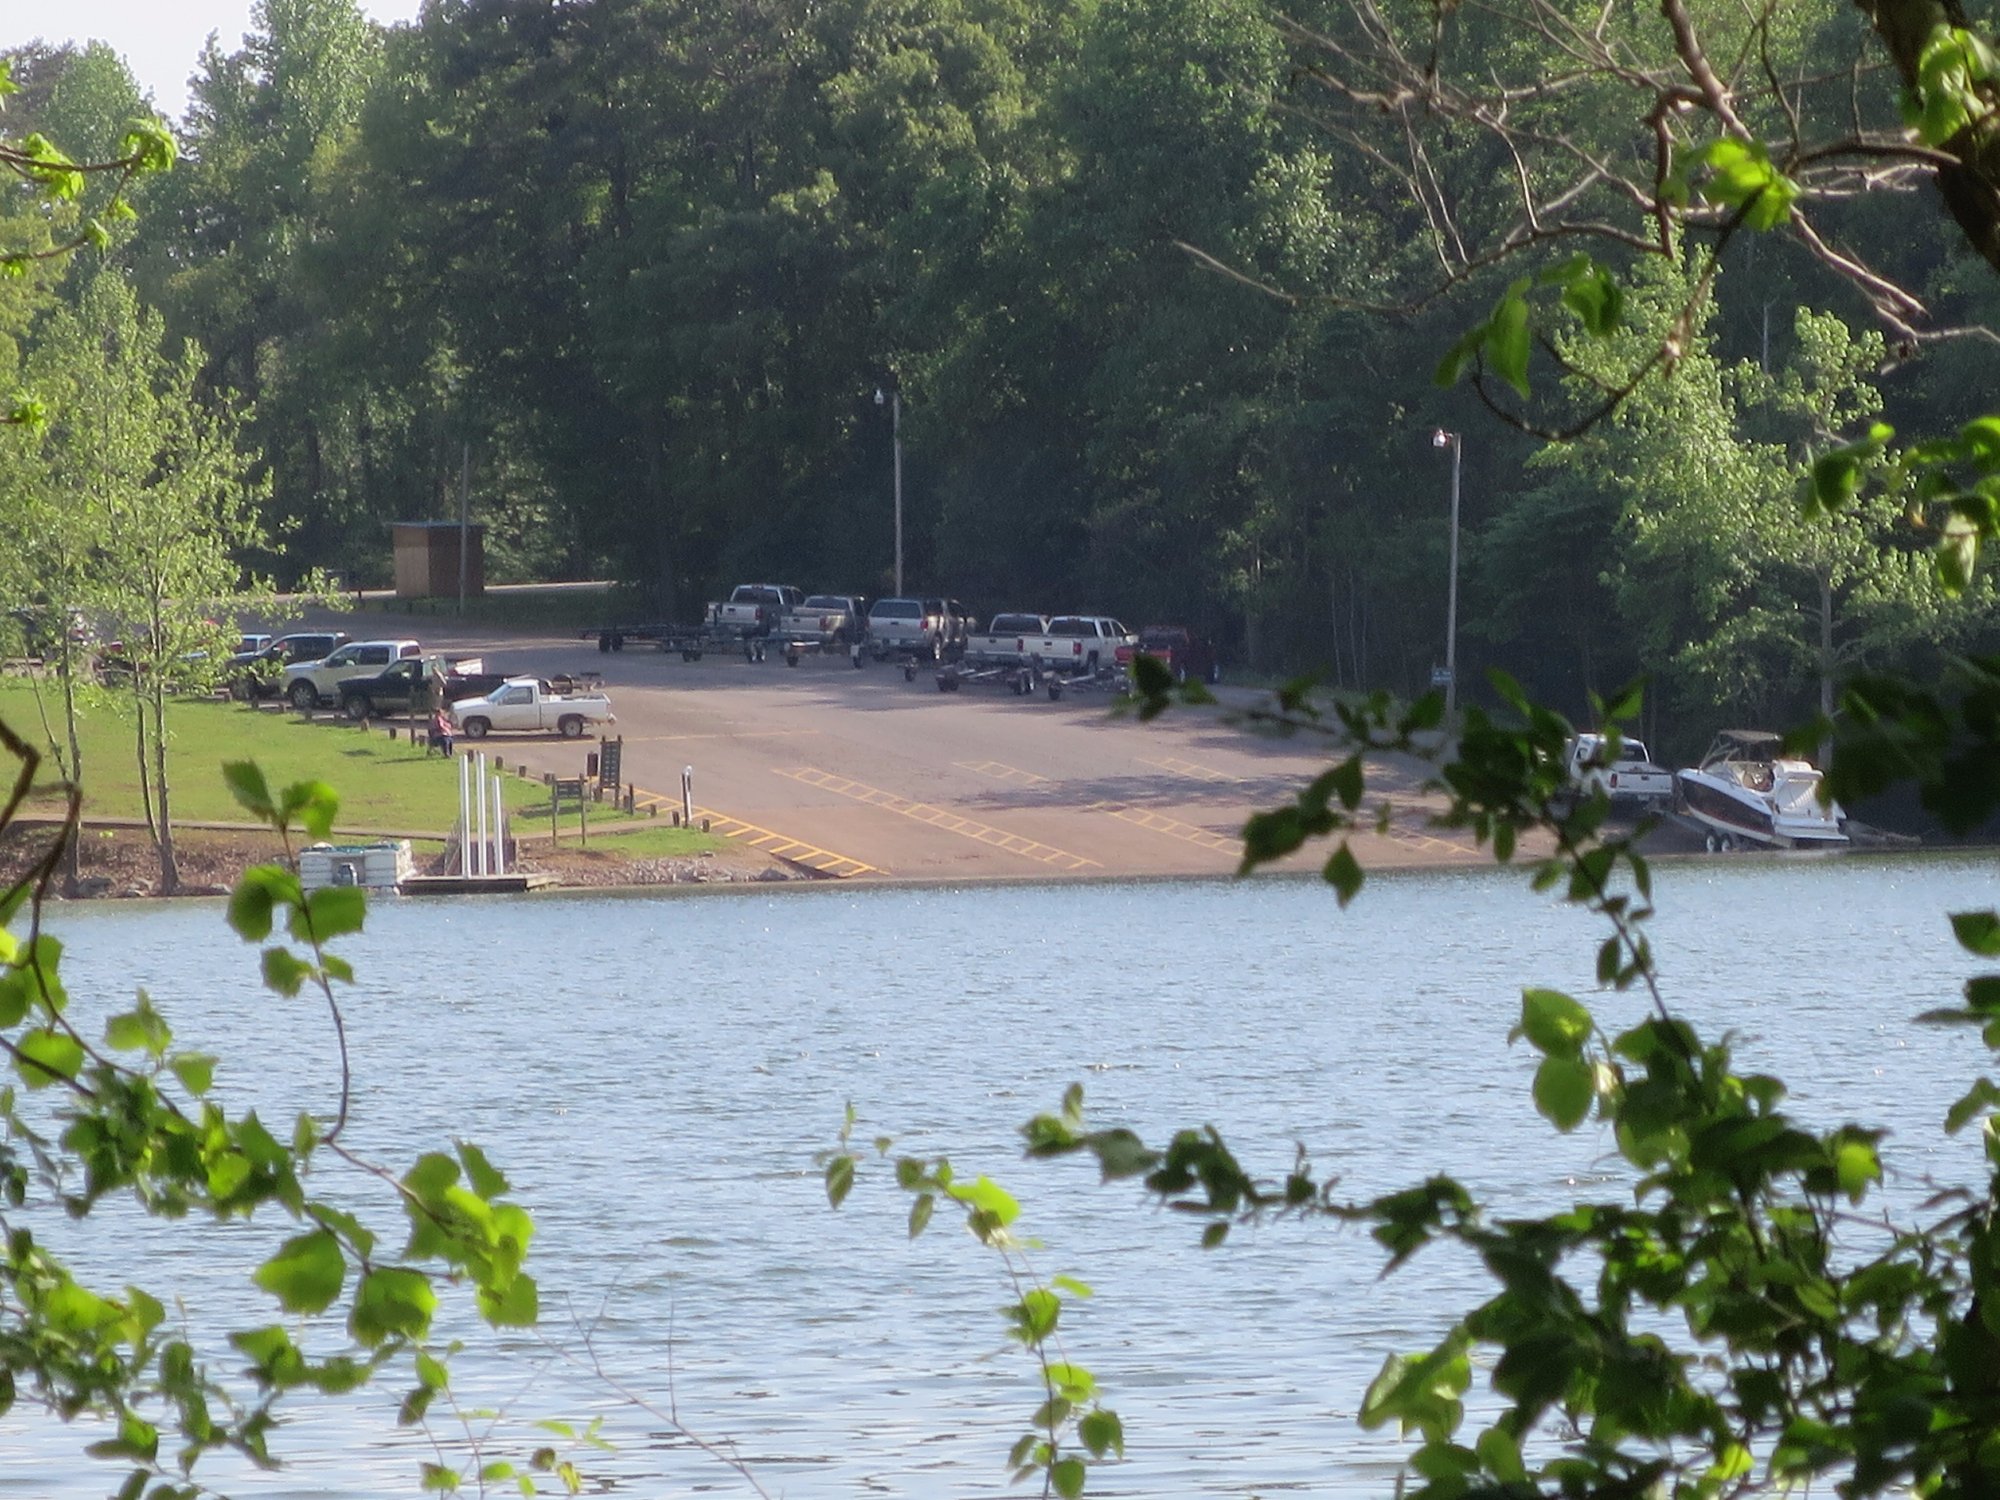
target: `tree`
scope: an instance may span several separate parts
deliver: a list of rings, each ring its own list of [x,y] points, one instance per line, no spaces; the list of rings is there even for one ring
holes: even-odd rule
[[[117,143],[117,156],[103,160],[74,160],[38,131],[20,137],[0,131],[0,175],[26,185],[37,199],[58,211],[82,197],[92,178],[108,180],[112,185],[99,210],[67,232],[52,232],[43,221],[0,218],[0,278],[23,276],[31,265],[59,263],[84,246],[110,244],[110,232],[105,223],[129,217],[132,212],[126,194],[137,179],[170,169],[176,152],[173,138],[155,117],[130,121]],[[0,424],[31,425],[40,419],[43,407],[34,400],[22,400],[0,415]],[[0,102],[19,89],[12,77],[13,59],[0,56]],[[54,223],[66,227],[68,221],[58,216]]]
[[[135,743],[165,894],[177,886],[166,756],[165,706],[170,694],[203,683],[233,637],[214,617],[237,607],[244,591],[237,556],[257,539],[250,513],[249,458],[237,448],[237,416],[225,402],[198,394],[199,359],[192,350],[167,354],[159,315],[143,311],[123,274],[106,268],[89,279],[76,305],[53,312],[31,362],[33,376],[54,402],[53,413],[13,474],[10,491],[21,535],[30,539],[25,562],[37,588],[57,612],[83,611],[123,632],[113,664],[124,676],[138,710]],[[56,662],[68,748],[59,759],[70,780],[82,777],[76,722],[90,665],[66,629]]]

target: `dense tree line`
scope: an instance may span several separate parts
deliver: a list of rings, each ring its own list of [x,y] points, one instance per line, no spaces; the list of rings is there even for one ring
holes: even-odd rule
[[[283,579],[316,565],[383,582],[388,520],[451,515],[465,473],[500,576],[619,575],[672,614],[749,575],[885,593],[890,559],[888,385],[902,392],[910,579],[995,609],[1025,605],[1188,620],[1257,669],[1318,668],[1338,684],[1419,688],[1444,653],[1447,467],[1430,434],[1466,427],[1461,664],[1500,664],[1558,702],[1652,671],[1667,707],[1695,719],[1783,715],[1819,703],[1830,671],[1980,640],[1985,592],[1948,607],[1909,580],[1892,501],[1833,558],[1799,559],[1771,520],[1813,454],[1877,411],[1921,429],[1969,416],[1995,368],[1991,345],[1959,341],[1912,360],[1874,340],[1869,311],[1776,240],[1722,241],[1679,386],[1654,382],[1577,443],[1555,450],[1482,422],[1472,395],[1433,384],[1437,355],[1510,272],[1459,265],[1459,297],[1411,297],[1442,259],[1499,226],[1518,161],[1506,140],[1443,117],[1419,160],[1325,104],[1324,74],[1354,13],[1501,73],[1524,48],[1489,16],[1400,7],[1277,14],[1247,0],[837,0],[811,5],[660,0],[447,0],[385,33],[346,0],[262,0],[244,45],[200,58],[176,170],[144,187],[144,229],[112,247],[145,298],[202,351],[204,384],[242,400],[268,480],[262,565]],[[1833,207],[1830,230],[1964,321],[1980,321],[1994,294],[1937,224],[1888,193]],[[11,119],[95,151],[142,102],[112,50],[20,49]],[[1861,13],[1822,4],[1762,22],[1704,13],[1717,53],[1756,42],[1774,78],[1839,73],[1869,40]],[[1603,84],[1544,100],[1537,129],[1613,155],[1625,149]],[[1888,81],[1852,92],[1856,114],[1894,116]]]

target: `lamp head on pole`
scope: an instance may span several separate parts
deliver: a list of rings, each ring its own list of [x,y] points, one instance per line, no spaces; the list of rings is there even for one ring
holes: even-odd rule
[[[1456,440],[1456,434],[1450,433],[1440,427],[1434,431],[1432,440],[1434,448],[1443,449],[1451,445]]]
[[[874,393],[874,403],[879,407],[886,405],[886,396],[884,390],[878,386]]]

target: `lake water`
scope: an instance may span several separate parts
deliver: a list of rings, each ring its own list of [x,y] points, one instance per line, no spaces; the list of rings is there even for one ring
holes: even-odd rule
[[[615,1450],[581,1458],[595,1491],[636,1496],[753,1490],[685,1434],[735,1453],[772,1496],[959,1495],[1008,1492],[1004,1457],[1039,1398],[1026,1358],[1001,1338],[1002,1266],[940,1213],[928,1236],[907,1242],[904,1199],[878,1167],[838,1214],[827,1209],[815,1152],[832,1144],[850,1100],[872,1136],[994,1176],[1022,1197],[1040,1274],[1075,1273],[1098,1292],[1065,1316],[1068,1356],[1093,1369],[1128,1431],[1128,1459],[1095,1474],[1092,1494],[1141,1496],[1385,1493],[1402,1448],[1354,1424],[1358,1399],[1387,1352],[1419,1347],[1482,1292],[1470,1268],[1438,1257],[1382,1280],[1379,1253],[1362,1235],[1321,1224],[1272,1224],[1202,1253],[1195,1230],[1075,1163],[1023,1163],[1015,1128],[1081,1080],[1092,1116],[1159,1139],[1176,1126],[1215,1122],[1249,1163],[1278,1175],[1301,1142],[1359,1198],[1443,1170],[1522,1208],[1622,1192],[1594,1129],[1557,1137],[1526,1098],[1534,1057],[1505,1043],[1524,983],[1563,986],[1588,999],[1598,925],[1529,891],[1519,871],[1378,876],[1346,913],[1318,883],[1267,880],[929,889],[822,887],[776,892],[377,904],[365,935],[340,945],[362,977],[346,1003],[357,1082],[349,1144],[397,1166],[455,1136],[480,1143],[536,1214],[545,1328],[536,1336],[480,1336],[454,1367],[461,1405],[498,1408],[512,1438],[534,1418],[603,1416]],[[1738,1033],[1740,1062],[1786,1076],[1805,1116],[1890,1124],[1891,1189],[1904,1202],[1977,1158],[1972,1143],[1942,1144],[1935,1122],[1985,1061],[1969,1034],[1907,1025],[1976,969],[1953,945],[1944,912],[2000,904],[2000,867],[1987,857],[1711,860],[1658,866],[1656,942],[1669,1000],[1704,1028]],[[322,1009],[268,996],[215,904],[68,907],[52,913],[79,1013],[144,983],[185,1043],[224,1054],[219,1090],[279,1121],[334,1105],[334,1049]],[[246,1279],[279,1227],[158,1228],[119,1220],[49,1230],[85,1267],[181,1291],[195,1329],[271,1315]],[[412,1494],[424,1444],[394,1427],[391,1390],[301,1418],[279,1433],[280,1474],[215,1467],[210,1481],[245,1496]],[[0,1422],[0,1496],[101,1496],[115,1471],[76,1456],[91,1435],[28,1419],[25,1406]],[[1635,996],[1591,999],[1611,1024],[1637,1016]]]

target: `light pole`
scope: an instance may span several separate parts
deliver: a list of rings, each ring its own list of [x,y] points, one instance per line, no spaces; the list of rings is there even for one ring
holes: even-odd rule
[[[892,426],[894,504],[894,589],[897,596],[902,596],[904,580],[903,551],[902,461],[900,439],[900,390],[885,391],[879,386],[875,393],[875,402],[878,407],[888,403],[891,412]]]
[[[1433,447],[1440,449],[1450,447],[1452,459],[1450,503],[1449,571],[1445,681],[1447,716],[1455,710],[1456,682],[1455,660],[1457,609],[1459,523],[1461,460],[1461,439],[1459,434],[1438,428],[1433,435]]]

